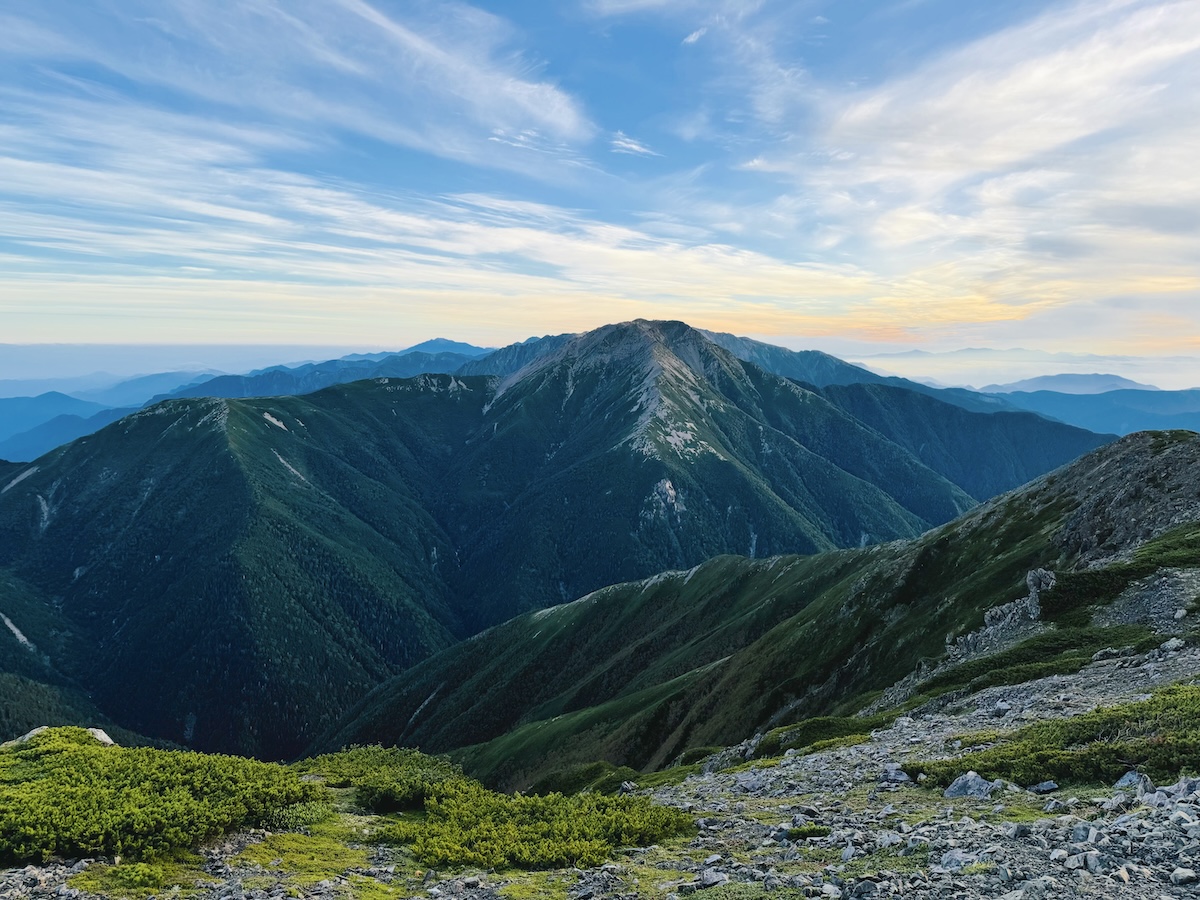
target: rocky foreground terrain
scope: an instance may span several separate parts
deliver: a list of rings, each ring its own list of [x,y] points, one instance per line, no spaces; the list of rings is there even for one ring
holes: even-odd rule
[[[722,771],[697,775],[655,792],[657,801],[684,809],[697,817],[698,834],[668,845],[626,851],[601,868],[548,873],[424,872],[401,851],[351,842],[347,848],[360,862],[316,881],[314,861],[252,852],[281,837],[259,832],[239,836],[206,850],[194,888],[172,889],[161,896],[193,896],[216,900],[294,896],[320,898],[349,897],[520,898],[544,896],[570,900],[647,897],[673,898],[699,892],[712,900],[765,896],[995,898],[1019,900],[1066,897],[1106,897],[1151,900],[1200,896],[1200,779],[1157,786],[1135,773],[1117,785],[1065,791],[1046,784],[1036,789],[967,776],[946,792],[912,782],[902,769],[911,760],[948,759],[977,748],[962,743],[961,734],[1009,731],[1034,721],[1078,715],[1095,708],[1142,699],[1157,687],[1200,679],[1200,650],[1174,638],[1148,653],[1102,652],[1083,671],[933,702],[873,734],[867,742],[806,755],[791,751],[783,759],[747,762]],[[0,897],[90,899],[85,873],[99,863],[67,861],[0,872]],[[370,832],[370,820],[345,815],[350,834]]]

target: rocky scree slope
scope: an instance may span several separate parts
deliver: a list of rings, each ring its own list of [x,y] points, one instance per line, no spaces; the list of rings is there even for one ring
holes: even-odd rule
[[[641,770],[661,769],[691,749],[732,744],[752,734],[815,716],[851,714],[873,703],[894,706],[927,692],[961,687],[988,670],[987,656],[1016,648],[1019,663],[1078,668],[1081,642],[1107,640],[1105,627],[1133,626],[1142,637],[1193,602],[1200,547],[1200,436],[1192,433],[1144,433],[1123,439],[912,541],[805,557],[719,558],[695,567],[597,591],[574,602],[522,616],[450,648],[372,691],[318,747],[375,741],[453,752],[474,774],[509,788],[524,788],[554,772],[600,760]]]

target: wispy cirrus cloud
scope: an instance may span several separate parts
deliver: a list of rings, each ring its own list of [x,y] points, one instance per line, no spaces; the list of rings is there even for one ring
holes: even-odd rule
[[[640,156],[662,156],[642,142],[625,134],[621,131],[617,131],[610,140],[610,148],[612,152]]]
[[[533,166],[520,154],[497,153],[487,138],[494,133],[536,132],[565,145],[587,142],[596,131],[578,100],[551,82],[537,77],[537,64],[512,50],[513,30],[503,19],[458,3],[408,5],[405,20],[363,0],[298,0],[285,6],[266,0],[208,3],[195,0],[131,1],[115,17],[109,9],[68,9],[57,3],[28,8],[24,18],[10,17],[11,32],[23,36],[5,48],[15,57],[101,68],[134,83],[176,92],[178,103],[205,104],[192,112],[220,120],[238,116],[305,132],[320,128],[362,136],[470,163],[545,172],[545,162]]]
[[[1200,260],[1193,248],[1200,225],[1200,180],[1190,159],[1200,152],[1200,121],[1193,102],[1200,89],[1200,6],[1186,0],[1107,0],[1054,3],[1007,26],[928,54],[914,67],[873,80],[867,88],[825,80],[795,50],[806,25],[830,26],[829,18],[775,4],[755,4],[746,15],[716,17],[711,25],[714,71],[705,107],[676,128],[681,137],[724,143],[733,169],[761,179],[758,192],[742,180],[739,203],[727,177],[718,190],[706,181],[689,186],[690,208],[741,239],[792,247],[796,257],[854,260],[883,277],[928,284],[929,299],[879,297],[872,308],[881,316],[904,309],[914,338],[984,340],[987,334],[1037,334],[1038,322],[1057,329],[1074,314],[1085,316],[1099,297],[1124,300],[1103,308],[1109,341],[1146,340],[1147,329],[1129,326],[1140,310],[1160,325],[1164,303],[1181,309],[1171,330],[1151,328],[1161,342],[1200,334]],[[1015,322],[1013,329],[969,327],[977,322]],[[685,5],[671,5],[662,14],[687,17]]]

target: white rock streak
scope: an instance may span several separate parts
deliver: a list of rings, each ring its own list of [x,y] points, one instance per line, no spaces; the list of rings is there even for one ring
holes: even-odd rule
[[[19,474],[13,479],[2,489],[0,489],[0,495],[7,492],[22,481],[34,474],[39,470],[39,466],[34,466]]]
[[[36,651],[36,647],[33,644],[19,629],[12,620],[0,612],[0,618],[15,637],[17,641],[32,651]]]
[[[285,459],[280,455],[278,451],[273,449],[272,451],[277,458],[287,470],[306,483],[309,483],[307,478],[303,475]]]

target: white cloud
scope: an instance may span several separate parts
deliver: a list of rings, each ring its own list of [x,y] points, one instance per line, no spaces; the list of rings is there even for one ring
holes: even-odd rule
[[[585,0],[585,7],[594,13],[603,16],[619,16],[648,11],[671,10],[684,9],[693,6],[696,0]]]
[[[271,121],[287,128],[344,131],[470,163],[546,174],[545,162],[534,166],[521,154],[497,153],[487,136],[498,130],[515,134],[533,130],[562,145],[582,145],[596,130],[575,98],[550,81],[535,76],[537,65],[512,50],[517,36],[506,21],[459,3],[407,5],[404,20],[362,0],[297,0],[284,6],[265,0],[229,4],[182,0],[130,0],[120,23],[55,3],[28,9],[22,33],[47,35],[22,52],[41,56],[48,65],[70,59],[91,61],[135,82],[165,88],[193,102],[208,104],[224,120],[237,112],[256,121]]]
[[[610,148],[612,152],[624,154],[646,156],[662,156],[643,143],[625,134],[621,131],[617,131],[613,136],[610,142]]]
[[[707,33],[708,29],[707,27],[701,27],[691,32],[682,40],[682,44],[687,45],[691,45],[697,43]]]
[[[1031,160],[1110,129],[1133,126],[1148,120],[1161,122],[1162,106],[1181,100],[1180,94],[1196,83],[1196,70],[1174,74],[1170,68],[1200,51],[1200,6],[1192,2],[1152,3],[1112,0],[1106,3],[1089,2],[1052,13],[974,43],[908,76],[862,96],[836,99],[843,109],[836,113],[826,140],[860,155],[862,180],[886,184],[893,179],[921,190],[935,191],[980,171],[996,171]]]
[[[1200,152],[1200,123],[1194,111],[1200,88],[1200,6],[1189,0],[1110,0],[1057,5],[1040,16],[954,49],[870,90],[847,91],[788,77],[787,61],[776,62],[776,47],[762,29],[747,29],[739,38],[749,50],[764,40],[766,48],[738,71],[752,79],[745,91],[768,132],[744,159],[743,170],[784,182],[783,192],[740,213],[761,235],[768,221],[814,255],[837,251],[902,284],[927,283],[931,298],[881,302],[878,308],[911,308],[914,326],[931,336],[954,324],[941,301],[932,296],[959,286],[962,323],[977,312],[979,321],[1049,322],[1048,310],[1078,310],[1095,297],[1122,297],[1149,311],[1162,301],[1186,307],[1192,335],[1200,335],[1200,261],[1194,246],[1200,227],[1200,176],[1193,161]],[[818,117],[815,129],[787,128],[806,113]],[[1176,327],[1171,340],[1183,340],[1189,329]]]

